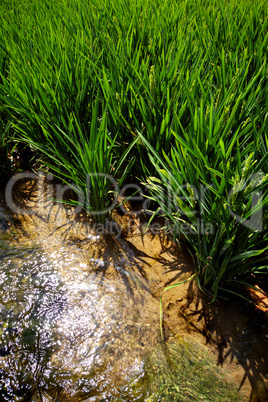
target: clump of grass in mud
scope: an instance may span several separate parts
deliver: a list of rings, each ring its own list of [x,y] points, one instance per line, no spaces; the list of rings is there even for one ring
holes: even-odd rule
[[[191,81],[196,83],[191,91],[186,83],[182,80],[190,110],[188,122],[183,121],[179,116],[175,116],[172,133],[174,141],[169,153],[157,151],[141,133],[140,137],[149,150],[151,162],[155,167],[155,175],[147,178],[146,183],[151,199],[160,206],[153,216],[159,215],[168,219],[167,228],[176,240],[184,242],[192,254],[196,265],[196,279],[199,285],[209,293],[214,301],[221,291],[239,293],[245,282],[250,280],[252,274],[256,275],[267,271],[268,207],[267,109],[265,95],[268,90],[264,86],[267,66],[265,61],[261,68],[245,83],[243,70],[234,71],[230,66],[228,75],[220,76],[214,71],[219,89],[215,93],[202,80],[201,70],[192,71]],[[225,68],[225,57],[223,49],[221,65],[223,72]],[[241,82],[244,82],[243,87],[244,92],[241,92]],[[246,69],[250,70],[251,61]]]
[[[216,402],[225,401],[238,401],[242,399],[238,397],[235,385],[229,382],[224,376],[224,372],[212,362],[208,352],[205,347],[191,340],[179,340],[171,343],[167,343],[167,348],[165,352],[160,346],[150,353],[148,357],[148,366],[150,367],[148,376],[149,386],[148,397],[144,400],[147,402],[166,401],[164,402],[196,401],[203,400]]]
[[[185,188],[174,177],[175,168],[170,175],[171,181],[158,181],[153,178],[148,179],[152,198],[157,201],[162,211],[158,213],[170,220],[167,226],[173,235],[174,239],[178,239],[187,246],[192,254],[196,267],[196,279],[199,285],[211,294],[214,301],[220,290],[230,291],[241,287],[245,281],[249,280],[252,274],[259,275],[267,271],[267,241],[268,237],[267,224],[267,190],[262,191],[267,183],[266,176],[256,176],[256,188],[251,188],[250,180],[246,181],[238,195],[234,206],[231,204],[234,198],[233,192],[229,199],[228,194],[222,195],[212,187],[209,181],[207,181],[206,196],[202,199],[203,217],[198,216],[198,209],[191,207],[192,201],[191,197],[186,193]],[[169,194],[175,195],[177,199],[171,208],[167,209]],[[249,223],[260,225],[263,230],[255,230]],[[252,207],[251,200],[253,196],[258,197],[258,202]],[[169,170],[159,169],[159,174],[164,176]],[[182,191],[178,192],[179,187]]]
[[[267,166],[267,151],[261,151],[255,146],[255,151],[247,155],[249,149],[254,149],[253,144],[247,145],[245,151],[237,145],[240,137],[240,130],[226,138],[220,137],[218,141],[213,136],[204,143],[198,142],[194,134],[182,129],[180,135],[174,132],[176,139],[176,144],[172,149],[170,157],[165,154],[163,158],[153,149],[147,141],[143,138],[151,152],[151,159],[155,167],[157,176],[147,178],[147,188],[150,193],[151,199],[158,203],[159,209],[153,214],[162,216],[168,219],[167,228],[173,236],[174,240],[179,240],[186,244],[193,257],[196,267],[196,273],[195,277],[199,286],[207,291],[214,302],[220,291],[235,293],[249,280],[252,274],[257,275],[267,271],[268,209],[268,183]],[[225,148],[220,146],[224,142],[229,145]]]

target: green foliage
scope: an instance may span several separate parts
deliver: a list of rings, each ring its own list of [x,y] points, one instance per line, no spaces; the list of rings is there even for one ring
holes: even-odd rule
[[[163,215],[171,221],[175,238],[186,240],[197,262],[198,281],[216,298],[219,288],[243,281],[253,272],[260,272],[267,268],[266,258],[267,230],[267,146],[268,87],[267,60],[268,23],[266,1],[221,1],[209,0],[197,3],[193,0],[162,2],[157,0],[83,1],[28,1],[2,1],[0,8],[0,125],[2,144],[9,143],[11,129],[16,131],[16,139],[27,144],[36,151],[52,172],[73,186],[78,195],[87,200],[84,206],[90,211],[104,211],[111,202],[111,192],[115,189],[103,175],[112,174],[120,185],[124,180],[138,177],[147,183],[152,199],[158,203]],[[256,228],[244,224],[253,217],[256,221]],[[86,177],[91,172],[89,200]],[[7,156],[5,150],[0,156],[2,165]],[[259,202],[252,208],[259,191]],[[106,216],[100,213],[96,218],[102,220]]]
[[[230,291],[230,287],[248,279],[252,273],[260,273],[267,269],[267,248],[268,232],[267,228],[268,202],[267,145],[265,141],[266,115],[262,122],[262,114],[251,116],[245,125],[246,116],[250,115],[249,106],[257,94],[252,91],[249,103],[244,103],[240,96],[232,98],[230,109],[233,111],[226,116],[224,106],[227,102],[215,104],[208,96],[193,102],[193,116],[185,129],[178,118],[176,128],[172,132],[175,142],[169,155],[163,152],[163,156],[159,155],[144,137],[140,136],[151,152],[151,159],[158,176],[149,177],[146,184],[152,199],[158,203],[160,210],[154,212],[169,219],[170,223],[168,229],[173,232],[174,239],[180,239],[186,243],[195,258],[198,283],[213,296],[214,301],[220,287]],[[255,119],[259,121],[259,131],[255,127]],[[233,119],[237,112],[237,119]]]
[[[267,67],[266,61],[250,78],[244,75],[249,72],[251,62],[243,61],[243,69],[232,70],[232,65],[228,64],[228,74],[226,74],[224,50],[222,50],[221,62],[222,72],[217,78],[217,69],[213,68],[205,83],[200,69],[192,71],[192,89],[184,82],[189,110],[189,118],[186,123],[181,116],[176,115],[172,132],[174,139],[173,145],[169,153],[156,151],[142,135],[139,135],[150,151],[157,176],[147,177],[147,186],[153,200],[158,202],[162,215],[170,220],[169,230],[173,231],[174,239],[180,239],[186,242],[196,261],[197,282],[213,296],[213,301],[217,297],[219,289],[230,290],[249,278],[252,273],[260,273],[267,269],[267,245],[268,235],[267,226],[268,210],[267,203],[268,187],[267,126],[267,87],[263,86],[266,81]],[[214,90],[212,82],[217,80],[218,89]]]
[[[205,348],[190,339],[186,340],[180,340],[166,345],[166,353],[159,347],[152,351],[148,357],[149,369],[149,384],[148,391],[149,397],[144,400],[148,402],[164,401],[166,402],[195,401],[201,400],[212,401],[238,401],[239,397],[235,389],[235,385],[225,380],[224,374],[219,367],[214,366]]]
[[[7,180],[12,172],[13,156],[12,154],[16,146],[16,142],[13,142],[12,139],[13,135],[11,133],[11,126],[10,122],[6,123],[6,124],[2,121],[0,116],[0,178],[3,180]]]

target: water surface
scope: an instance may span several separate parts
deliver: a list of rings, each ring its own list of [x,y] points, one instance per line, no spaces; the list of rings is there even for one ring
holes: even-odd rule
[[[76,401],[98,396],[107,400],[124,395],[125,400],[144,400],[147,391],[143,357],[150,348],[156,345],[158,338],[158,302],[152,298],[152,304],[147,312],[143,305],[147,303],[139,290],[130,294],[123,282],[103,277],[100,283],[99,277],[89,271],[92,264],[104,265],[105,261],[91,259],[87,265],[81,249],[74,244],[55,243],[51,252],[47,253],[41,243],[29,241],[21,228],[12,221],[5,208],[1,205],[0,214],[0,333],[1,337],[0,350],[0,370],[2,389],[2,401],[53,400]],[[124,268],[117,266],[118,271]],[[153,309],[155,318],[151,314]]]

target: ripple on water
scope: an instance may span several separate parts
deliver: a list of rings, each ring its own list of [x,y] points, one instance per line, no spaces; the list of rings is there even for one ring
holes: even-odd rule
[[[89,273],[89,266],[81,257],[81,250],[56,244],[49,255],[39,246],[35,245],[30,246],[22,242],[14,243],[14,232],[9,235],[1,233],[0,238],[0,288],[1,292],[0,309],[0,326],[1,344],[0,371],[3,400],[10,401],[30,400],[35,394],[37,399],[39,394],[47,395],[48,400],[82,400],[95,395],[111,398],[125,394],[128,400],[139,400],[146,392],[146,386],[129,386],[136,382],[145,383],[143,355],[146,351],[157,343],[158,333],[158,304],[155,300],[150,310],[145,309],[146,301],[139,291],[130,297],[124,284],[104,278],[100,282],[98,278]],[[104,261],[92,259],[91,264],[103,265]]]

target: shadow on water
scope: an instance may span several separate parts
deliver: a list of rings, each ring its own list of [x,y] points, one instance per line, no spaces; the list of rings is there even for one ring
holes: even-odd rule
[[[104,226],[100,225],[96,227],[91,231],[88,222],[88,218],[83,211],[74,217],[71,211],[68,220],[68,210],[61,204],[56,204],[50,200],[55,197],[54,186],[49,190],[44,183],[45,191],[39,192],[35,180],[26,180],[24,184],[19,183],[13,195],[15,205],[23,211],[27,212],[33,208],[34,212],[34,220],[30,214],[27,219],[35,225],[37,217],[43,227],[50,224],[51,220],[58,223],[48,232],[46,242],[54,242],[57,235],[65,242],[82,250],[90,250],[91,270],[99,280],[100,286],[106,279],[106,275],[110,280],[111,269],[115,272],[118,280],[123,283],[129,296],[134,297],[133,287],[142,286],[148,291],[144,282],[139,282],[137,278],[137,274],[145,280],[146,276],[143,266],[149,264],[146,260],[150,259],[149,255],[141,252],[132,244],[126,240],[123,241],[117,237],[121,230],[115,222],[107,220]],[[101,236],[97,235],[99,230]],[[27,232],[22,233],[27,236]]]

